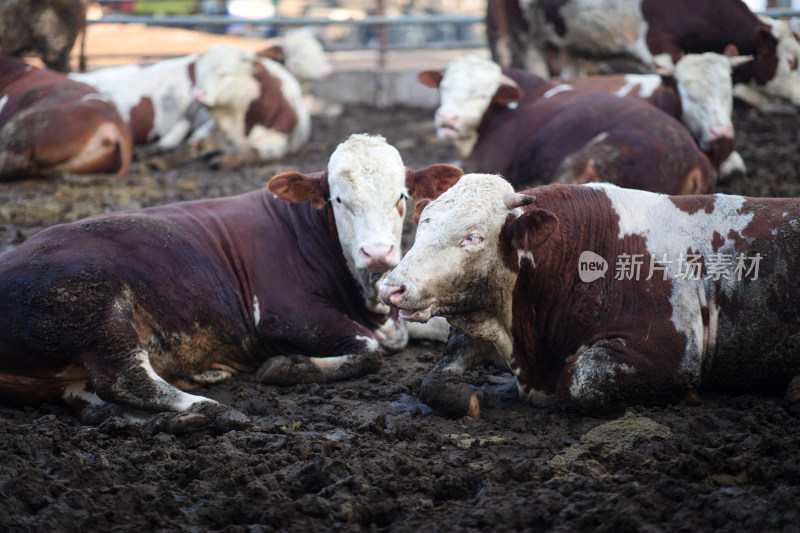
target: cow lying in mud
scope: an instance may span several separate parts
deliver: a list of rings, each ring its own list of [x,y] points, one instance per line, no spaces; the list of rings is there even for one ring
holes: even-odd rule
[[[435,126],[440,137],[451,139],[463,158],[462,164],[465,171],[500,173],[516,187],[557,182],[567,183],[610,182],[626,187],[670,194],[695,194],[712,192],[717,180],[716,172],[707,157],[700,151],[691,135],[680,122],[645,102],[603,94],[564,90],[565,86],[520,70],[502,70],[498,64],[478,56],[462,56],[451,61],[444,72],[433,70],[421,71],[417,78],[426,86],[439,89],[441,104],[435,113]]]
[[[238,420],[209,399],[183,392],[199,385],[216,382],[240,372],[258,369],[256,379],[273,384],[336,380],[376,370],[384,352],[403,349],[408,335],[385,314],[389,310],[379,299],[376,282],[399,261],[401,232],[407,195],[436,196],[462,175],[460,168],[438,164],[416,172],[405,167],[398,152],[380,136],[353,135],[333,152],[327,170],[313,175],[291,172],[275,175],[265,189],[227,198],[201,200],[97,216],[44,230],[0,258],[0,399],[20,404],[61,399],[81,410],[82,419],[92,423],[125,407],[154,412],[200,410],[207,419]]]
[[[800,265],[800,202],[796,199],[763,199],[724,195],[670,196],[624,189],[608,184],[542,186],[519,194],[500,176],[469,174],[421,211],[414,245],[381,285],[382,300],[398,308],[402,319],[424,322],[433,316],[444,316],[465,338],[450,338],[444,357],[424,383],[420,394],[428,405],[454,415],[479,415],[477,396],[458,377],[472,363],[484,359],[503,360],[516,376],[521,396],[536,400],[555,396],[580,409],[600,410],[632,402],[667,399],[703,388],[734,392],[783,390],[800,371],[800,287],[796,274]],[[796,406],[800,395],[787,392],[787,399]]]

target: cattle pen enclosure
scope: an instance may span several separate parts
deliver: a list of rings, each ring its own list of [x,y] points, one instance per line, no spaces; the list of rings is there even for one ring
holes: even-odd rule
[[[417,342],[399,354],[386,357],[379,372],[345,382],[279,387],[258,384],[246,374],[195,391],[241,410],[256,422],[252,429],[220,433],[211,428],[187,434],[156,433],[114,417],[98,426],[85,426],[67,409],[54,403],[32,408],[0,405],[0,531],[486,531],[800,531],[800,418],[785,409],[782,397],[753,394],[705,394],[694,404],[643,405],[595,416],[577,415],[557,406],[537,407],[519,401],[511,374],[480,367],[467,372],[467,381],[479,390],[486,406],[480,419],[450,419],[432,411],[417,399],[420,383],[440,357],[441,344]],[[126,178],[92,175],[0,183],[0,252],[13,248],[42,228],[94,214],[246,192],[262,187],[272,175],[285,171],[322,171],[335,147],[352,133],[381,134],[400,151],[407,166],[414,168],[458,158],[452,147],[436,137],[433,122],[435,91],[412,85],[416,69],[444,65],[453,52],[442,52],[397,54],[396,76],[409,88],[349,99],[355,89],[344,89],[344,112],[338,117],[314,117],[311,140],[298,153],[275,162],[233,169],[211,168],[202,158],[174,168],[155,158],[138,161]],[[765,115],[739,108],[734,115],[738,148],[748,166],[748,175],[718,185],[718,192],[759,196],[800,197],[800,121],[796,113]],[[343,59],[340,77],[355,69],[352,79],[374,73],[372,55],[357,69]]]

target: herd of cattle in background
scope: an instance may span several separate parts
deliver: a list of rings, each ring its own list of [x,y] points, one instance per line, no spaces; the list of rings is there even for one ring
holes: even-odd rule
[[[417,171],[404,167],[400,154],[381,137],[356,132],[332,153],[328,167],[315,174],[291,172],[273,176],[266,189],[235,197],[190,202],[93,217],[43,231],[0,258],[0,400],[24,403],[61,399],[78,408],[88,421],[126,407],[154,411],[194,411],[223,425],[243,424],[241,417],[185,390],[251,370],[264,383],[284,384],[342,379],[375,370],[383,353],[401,350],[418,330],[406,324],[444,316],[453,327],[442,360],[422,385],[422,398],[434,408],[456,415],[480,413],[476,394],[459,377],[470,364],[486,359],[513,369],[522,394],[534,400],[555,395],[576,406],[591,409],[712,387],[728,390],[786,388],[789,404],[800,405],[800,309],[800,287],[794,274],[800,264],[800,214],[796,201],[714,196],[661,196],[713,193],[718,179],[734,179],[747,168],[734,146],[733,95],[762,110],[800,103],[800,42],[786,22],[756,16],[740,0],[488,0],[487,29],[493,60],[465,54],[441,70],[420,71],[418,80],[441,94],[434,120],[439,137],[451,139],[461,155],[460,168],[440,163]],[[313,123],[307,87],[332,69],[319,42],[303,31],[288,34],[260,53],[225,46],[148,65],[127,65],[71,74],[36,68],[16,58],[0,56],[0,180],[46,177],[54,172],[126,174],[134,157],[168,153],[187,159],[214,152],[226,166],[264,162],[295,152],[308,141]],[[593,284],[578,281],[579,257],[588,250],[613,262],[620,256],[662,266],[657,277],[608,279]],[[415,200],[415,245],[401,258],[400,241],[408,194]],[[709,276],[713,259],[739,263],[739,271]],[[701,259],[697,277],[686,274],[688,254]]]

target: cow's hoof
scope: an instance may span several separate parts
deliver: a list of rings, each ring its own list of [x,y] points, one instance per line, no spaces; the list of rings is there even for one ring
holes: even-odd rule
[[[405,349],[408,344],[409,336],[408,330],[404,322],[398,322],[390,318],[383,324],[373,332],[383,348],[389,353],[397,353]]]
[[[308,358],[301,356],[277,356],[267,360],[259,369],[255,375],[255,379],[260,382],[265,384],[285,386],[306,383],[318,382],[322,381],[322,374],[318,367],[311,362]]]
[[[786,390],[785,399],[788,410],[794,414],[800,415],[800,376],[795,376],[790,382]]]
[[[193,412],[203,415],[212,422],[217,432],[222,433],[234,430],[239,430],[250,429],[254,427],[253,421],[246,415],[235,409],[219,404],[204,403]]]
[[[153,433],[167,433],[175,435],[187,435],[197,433],[210,431],[213,427],[212,421],[205,415],[198,412],[184,411],[182,412],[166,412],[158,414],[144,424],[146,429]]]
[[[457,417],[468,416],[474,418],[480,418],[480,404],[477,395],[470,386],[449,376],[436,375],[432,376],[429,375],[422,383],[420,391],[420,400],[433,409],[451,417]]]

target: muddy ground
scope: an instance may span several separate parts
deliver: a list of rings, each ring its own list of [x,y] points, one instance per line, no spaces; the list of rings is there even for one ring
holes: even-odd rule
[[[781,397],[704,395],[702,405],[639,406],[601,417],[577,416],[554,407],[537,409],[518,400],[509,374],[487,369],[469,371],[469,382],[484,390],[488,401],[479,420],[443,418],[415,399],[422,379],[437,360],[440,344],[418,344],[386,360],[378,373],[347,382],[277,388],[251,382],[247,374],[198,391],[251,415],[257,428],[219,434],[209,431],[188,435],[156,434],[113,418],[96,427],[84,426],[67,410],[57,405],[23,408],[0,407],[0,531],[323,531],[327,530],[456,531],[488,530],[723,531],[800,531],[800,419],[784,410]],[[317,119],[310,145],[296,156],[274,164],[233,171],[211,171],[201,161],[173,170],[153,170],[140,163],[127,178],[71,177],[0,184],[0,249],[9,249],[43,227],[98,212],[243,192],[262,186],[273,173],[285,170],[317,171],[323,169],[332,150],[352,132],[382,133],[399,149],[410,167],[455,159],[452,149],[434,139],[430,111],[348,108],[341,119]],[[750,167],[749,177],[721,185],[721,192],[800,197],[800,118],[796,115],[762,116],[740,111],[736,119],[740,151]]]

